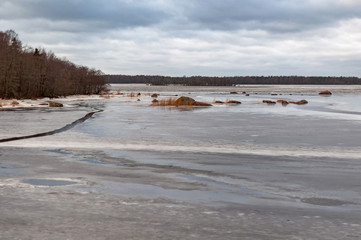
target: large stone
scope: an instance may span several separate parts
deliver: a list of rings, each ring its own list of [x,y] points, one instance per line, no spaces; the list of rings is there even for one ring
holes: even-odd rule
[[[276,104],[276,102],[274,101],[268,100],[264,100],[261,102],[268,104]]]
[[[285,105],[289,104],[289,102],[285,100],[277,100],[277,103],[279,103],[283,105]]]
[[[230,104],[241,104],[241,102],[239,101],[234,100],[230,100],[225,103]]]
[[[295,102],[291,102],[289,103],[300,105],[308,104],[308,101],[303,99],[304,100],[302,100]]]
[[[63,107],[63,104],[58,102],[50,101],[49,102],[49,107]]]
[[[183,96],[181,97],[180,97],[176,100],[174,104],[178,106],[190,106],[194,105],[196,101],[192,98]]]
[[[193,99],[193,98],[182,96],[183,97],[179,97],[174,103],[175,106],[212,106],[212,105],[208,103],[198,102]]]
[[[319,92],[320,95],[332,95],[332,93],[330,91],[327,90]]]

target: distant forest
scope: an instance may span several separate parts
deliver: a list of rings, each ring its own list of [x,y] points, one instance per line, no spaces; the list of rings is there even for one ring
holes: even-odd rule
[[[100,71],[83,66],[79,66],[65,59],[60,59],[52,53],[42,49],[27,47],[23,47],[16,33],[12,29],[5,32],[0,32],[0,98],[19,98],[54,97],[78,94],[92,94],[101,92],[105,86],[105,75]]]
[[[361,78],[353,77],[316,77],[294,76],[245,76],[223,77],[208,77],[202,76],[180,77],[159,76],[139,75],[135,76],[125,75],[106,75],[107,83],[142,83],[154,85],[162,85],[179,84],[193,86],[230,86],[240,84],[308,84],[327,85],[325,84],[334,85],[347,85],[354,84],[356,85],[361,84]]]

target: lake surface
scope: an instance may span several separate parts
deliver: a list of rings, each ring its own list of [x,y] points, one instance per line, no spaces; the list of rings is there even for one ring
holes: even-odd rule
[[[0,112],[0,119],[5,130],[0,133],[0,138],[27,135],[60,128],[82,117],[88,112],[102,110],[86,121],[66,131],[50,136],[11,142],[1,143],[2,149],[38,149],[57,158],[65,159],[66,163],[57,168],[64,169],[58,177],[67,177],[65,172],[77,174],[93,184],[59,184],[75,191],[92,192],[113,196],[146,199],[164,199],[217,208],[236,212],[245,207],[277,212],[277,220],[284,220],[283,216],[297,222],[303,216],[321,216],[325,221],[309,221],[324,228],[330,234],[337,229],[338,233],[349,232],[361,234],[356,223],[361,221],[361,139],[361,86],[267,86],[205,87],[126,85],[112,85],[111,90],[114,95],[109,98],[92,98],[85,100],[75,98],[59,99],[68,105],[60,110],[48,109],[14,112]],[[233,100],[242,101],[240,105],[215,104],[211,107],[199,108],[165,107],[150,106],[153,93],[160,93],[159,99],[183,96],[191,97],[199,101],[208,102]],[[291,101],[307,100],[309,104],[303,105],[262,104],[263,100],[277,101],[281,99]],[[29,172],[27,184],[40,185],[30,179],[40,179],[52,183],[50,176],[32,176]],[[260,212],[254,223],[268,223]],[[317,94],[324,89],[334,93],[327,97]],[[315,236],[313,230],[297,236]],[[68,169],[68,164],[80,164],[78,168]],[[347,227],[336,227],[341,222],[351,224]],[[309,223],[301,222],[300,228],[306,228]],[[279,235],[286,240],[291,235]],[[14,121],[20,114],[22,120]],[[239,94],[229,94],[235,90]],[[128,97],[131,92],[136,97]]]

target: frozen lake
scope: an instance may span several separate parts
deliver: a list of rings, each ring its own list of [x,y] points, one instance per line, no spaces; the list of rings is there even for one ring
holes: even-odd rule
[[[105,199],[116,198],[135,199],[137,205],[140,200],[166,200],[166,204],[181,202],[186,206],[198,206],[202,209],[211,208],[216,212],[225,214],[230,218],[220,217],[224,222],[220,231],[235,231],[228,239],[251,236],[234,230],[230,221],[241,221],[245,217],[255,225],[263,226],[258,239],[291,239],[295,237],[311,239],[339,239],[361,233],[361,184],[361,140],[361,86],[266,86],[205,87],[128,85],[111,85],[113,95],[108,98],[94,98],[84,99],[74,98],[58,99],[66,105],[63,109],[41,109],[0,112],[1,128],[0,139],[29,135],[61,128],[77,120],[89,112],[98,111],[93,117],[63,132],[45,137],[0,143],[1,149],[0,162],[10,170],[0,172],[2,179],[18,181],[4,186],[32,187],[34,193],[45,187],[39,183],[77,183],[60,186],[49,184],[52,192],[57,186],[68,191],[99,194]],[[211,107],[201,108],[163,107],[150,106],[153,93],[160,93],[159,99],[183,96],[191,97],[199,101],[208,102],[233,100],[242,101],[241,105],[227,105],[215,104]],[[308,105],[262,104],[263,100],[281,100],[290,101],[308,100]],[[26,157],[15,157],[14,151],[23,156],[28,151],[42,158],[62,160],[34,160],[34,166],[27,164]],[[292,231],[282,232],[286,219],[293,222]],[[312,224],[324,230],[325,238],[317,238],[317,229],[311,229]],[[195,239],[216,239],[217,234],[209,233]],[[327,97],[317,94],[324,89],[334,93]],[[202,218],[200,212],[193,219]],[[91,197],[82,200],[89,203]],[[282,226],[272,225],[280,221]],[[229,94],[235,91],[239,94]]]

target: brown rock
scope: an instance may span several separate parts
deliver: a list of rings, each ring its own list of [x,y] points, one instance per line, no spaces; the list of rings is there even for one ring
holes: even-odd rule
[[[49,107],[63,107],[63,104],[58,102],[50,101],[49,102]]]
[[[295,102],[289,102],[294,104],[301,105],[308,104],[308,101],[303,99],[304,100],[302,100]]]
[[[268,104],[276,104],[276,102],[269,100],[264,100],[261,102]]]
[[[279,103],[283,105],[285,105],[289,104],[289,102],[285,100],[277,100],[277,103]]]
[[[303,105],[308,103],[309,102],[304,99],[303,99],[300,101],[294,103],[298,105]]]
[[[234,92],[230,92],[230,94],[238,94],[238,92],[232,91]]]
[[[330,91],[327,90],[319,92],[319,95],[332,95],[332,93]]]
[[[156,98],[160,95],[155,93],[151,95],[152,98]]]
[[[18,102],[14,100],[15,101],[12,101],[11,105],[14,106],[20,105],[19,104],[19,102]]]
[[[174,104],[178,106],[187,105],[189,106],[194,105],[195,101],[196,102],[193,98],[182,96],[183,97],[178,98],[175,102]]]
[[[218,104],[224,104],[224,102],[222,101],[218,101],[218,100],[213,103]]]
[[[175,106],[212,106],[212,105],[208,103],[198,102],[194,100],[195,99],[189,97],[181,96],[181,97],[177,99],[174,103]]]
[[[225,103],[230,104],[241,104],[241,102],[239,101],[234,100],[230,100]]]
[[[212,106],[212,105],[208,103],[200,102],[196,101],[193,105],[194,106],[204,106],[205,107]]]

